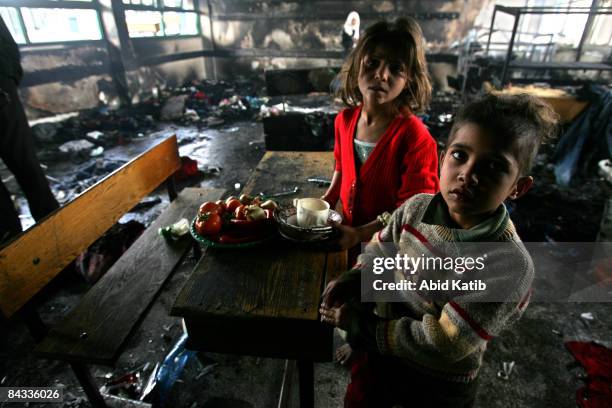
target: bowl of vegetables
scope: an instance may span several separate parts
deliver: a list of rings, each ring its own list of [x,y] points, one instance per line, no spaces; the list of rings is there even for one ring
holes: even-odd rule
[[[274,213],[279,206],[271,200],[263,201],[258,197],[253,197],[243,194],[239,198],[232,196],[225,200],[211,201],[202,203],[196,216],[191,223],[190,232],[194,239],[203,245],[212,247],[225,248],[239,248],[255,246],[272,239],[276,232],[276,222]]]

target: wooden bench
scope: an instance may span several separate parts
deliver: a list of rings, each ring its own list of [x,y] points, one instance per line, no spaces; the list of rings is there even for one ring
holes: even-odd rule
[[[93,406],[105,406],[105,402],[91,376],[87,364],[114,365],[130,335],[139,324],[167,279],[178,266],[193,244],[192,240],[186,239],[170,243],[158,236],[158,228],[169,225],[184,217],[190,219],[203,201],[220,199],[224,192],[219,189],[186,188],[180,194],[176,193],[173,175],[180,166],[176,137],[172,136],[134,159],[91,187],[74,200],[56,211],[0,249],[0,312],[6,318],[21,314],[35,339],[40,340],[34,351],[40,356],[69,362]],[[119,218],[165,181],[171,203],[109,270],[83,297],[80,301],[56,327],[48,330],[38,315],[33,297],[80,254],[117,222]]]

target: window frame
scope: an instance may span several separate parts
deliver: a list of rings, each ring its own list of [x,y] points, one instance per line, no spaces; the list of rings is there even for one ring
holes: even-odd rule
[[[161,29],[163,33],[162,35],[156,36],[129,37],[131,41],[152,40],[164,40],[180,38],[190,38],[202,36],[199,7],[199,0],[193,0],[193,9],[187,9],[180,7],[168,7],[163,5],[163,0],[156,0],[157,4],[156,6],[126,4],[122,1],[124,20],[126,11],[155,11],[161,13]],[[194,13],[196,17],[196,34],[173,34],[169,35],[165,33],[164,14],[166,12],[189,13]],[[183,3],[186,0],[182,0]]]
[[[100,5],[98,0],[83,1],[63,0],[52,1],[50,0],[0,0],[0,7],[12,8],[16,9],[20,27],[24,36],[25,43],[17,45],[21,47],[31,47],[63,44],[67,45],[88,44],[103,44],[106,40],[106,34],[103,27],[101,18]],[[98,26],[102,38],[95,40],[88,39],[84,40],[66,40],[42,42],[32,42],[29,35],[22,13],[21,8],[42,9],[74,9],[95,10]]]

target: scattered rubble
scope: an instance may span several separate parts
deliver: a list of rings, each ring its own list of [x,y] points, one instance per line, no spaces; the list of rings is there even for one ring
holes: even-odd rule
[[[145,229],[145,226],[135,221],[131,221],[125,224],[116,224],[84,252],[78,256],[75,262],[78,273],[83,276],[86,282],[92,284],[98,281],[115,262],[130,246],[142,233]]]
[[[515,366],[515,362],[514,361],[506,362],[504,361],[502,365],[502,370],[497,372],[497,377],[500,378],[504,380],[509,380],[511,373],[512,373]]]
[[[161,109],[160,114],[160,120],[175,120],[180,118],[183,116],[185,109],[185,105],[188,95],[179,95],[170,97],[165,103]]]
[[[576,360],[577,363],[585,369],[587,375],[580,375],[580,379],[584,381],[585,385],[576,391],[576,403],[578,407],[585,408],[607,407],[612,399],[612,350],[600,344],[593,342],[573,341],[569,341],[564,344]]]
[[[95,145],[87,140],[83,139],[78,139],[80,140],[75,140],[67,142],[63,144],[58,148],[60,152],[70,156],[75,155],[83,155],[81,154],[89,155],[90,151],[94,148]]]

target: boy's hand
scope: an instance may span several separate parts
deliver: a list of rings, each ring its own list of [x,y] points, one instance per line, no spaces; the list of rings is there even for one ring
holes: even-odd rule
[[[333,280],[328,283],[322,295],[322,302],[321,306],[327,308],[337,307],[343,304],[347,301],[350,296],[354,296],[355,285],[348,282],[344,282],[336,280]]]
[[[321,317],[321,322],[326,323],[348,331],[351,325],[351,320],[353,317],[354,311],[346,304],[342,304],[341,306],[328,308],[322,305],[319,310]]]

